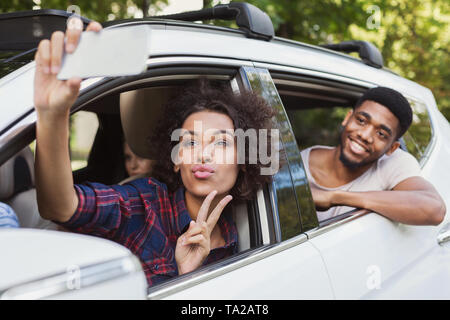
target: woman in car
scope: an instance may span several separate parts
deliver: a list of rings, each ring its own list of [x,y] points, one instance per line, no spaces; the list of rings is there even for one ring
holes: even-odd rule
[[[150,159],[140,157],[132,151],[126,140],[123,143],[124,163],[125,169],[129,177],[119,184],[131,181],[138,178],[145,177],[150,177],[152,172],[153,164],[154,161]]]
[[[237,231],[229,211],[224,209],[232,199],[250,199],[270,177],[261,173],[262,164],[237,164],[237,148],[233,131],[237,129],[269,129],[273,112],[263,99],[248,91],[235,96],[230,88],[212,86],[205,80],[185,88],[177,98],[169,103],[155,136],[150,139],[148,147],[158,150],[159,155],[153,171],[157,178],[142,178],[123,185],[108,186],[96,183],[74,186],[68,151],[68,129],[70,109],[78,94],[81,79],[57,80],[56,75],[59,70],[63,51],[71,52],[75,49],[81,30],[68,29],[66,33],[54,32],[50,40],[41,40],[35,57],[36,65],[34,89],[37,114],[36,133],[36,185],[39,209],[42,217],[55,221],[71,231],[94,235],[110,239],[124,245],[140,258],[149,285],[157,284],[165,279],[194,270],[200,266],[231,255],[237,251]],[[99,31],[101,26],[95,22],[88,25],[88,31]],[[178,141],[171,141],[174,132],[180,132]]]

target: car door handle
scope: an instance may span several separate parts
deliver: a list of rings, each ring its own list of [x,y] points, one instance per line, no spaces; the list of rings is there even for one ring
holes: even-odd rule
[[[441,245],[449,241],[450,241],[450,224],[447,224],[439,233],[437,237],[437,241],[439,245]]]

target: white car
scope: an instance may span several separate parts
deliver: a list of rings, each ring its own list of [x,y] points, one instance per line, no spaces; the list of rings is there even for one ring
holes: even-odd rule
[[[187,22],[210,18],[205,10],[188,15],[177,15],[162,19],[141,19],[104,24],[105,28],[127,28],[139,25],[151,30],[148,49],[147,70],[137,76],[92,78],[83,81],[79,97],[71,110],[74,142],[71,146],[74,182],[79,183],[87,180],[113,184],[125,179],[120,152],[121,126],[134,151],[143,148],[141,142],[132,140],[135,131],[150,127],[170,94],[190,80],[203,77],[227,83],[237,92],[247,89],[260,93],[276,111],[284,163],[271,184],[260,190],[256,199],[237,205],[233,208],[239,235],[239,253],[158,285],[148,288],[138,259],[125,248],[113,242],[94,237],[65,232],[50,222],[39,218],[34,186],[33,157],[36,117],[33,102],[34,53],[38,42],[56,30],[64,30],[67,13],[49,10],[0,15],[0,29],[6,24],[34,28],[35,32],[18,32],[12,42],[0,37],[0,132],[0,201],[7,203],[18,213],[21,229],[0,229],[0,297],[7,299],[140,299],[450,299],[450,232],[449,215],[439,226],[412,226],[391,221],[376,213],[357,209],[319,224],[299,151],[313,144],[334,145],[342,117],[368,87],[385,86],[398,90],[408,98],[414,109],[413,124],[403,138],[402,147],[418,159],[424,177],[434,185],[450,209],[450,125],[438,109],[431,90],[404,78],[383,67],[382,57],[373,45],[362,41],[355,41],[339,46],[319,47],[275,37],[270,19],[262,12],[249,4],[233,3],[218,7],[220,14],[234,12],[239,30]],[[359,51],[360,59],[334,50],[339,49]],[[81,147],[83,139],[91,142]]]

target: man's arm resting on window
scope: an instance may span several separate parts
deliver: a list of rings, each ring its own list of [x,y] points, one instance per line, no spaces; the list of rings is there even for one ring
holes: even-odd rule
[[[430,183],[421,177],[412,177],[402,181],[389,191],[352,192],[340,191],[325,191],[312,188],[313,197],[317,207],[322,209],[334,206],[347,206],[371,210],[397,222],[414,225],[438,225],[443,221],[446,211],[445,203],[436,190]]]

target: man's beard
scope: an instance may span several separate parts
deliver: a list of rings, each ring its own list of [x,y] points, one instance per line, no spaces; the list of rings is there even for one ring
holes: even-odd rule
[[[369,164],[371,164],[375,162],[377,160],[372,160],[366,161],[364,160],[360,162],[356,162],[352,161],[346,157],[343,150],[343,146],[342,141],[339,146],[340,148],[340,154],[339,159],[343,164],[347,168],[352,170],[360,168]]]

